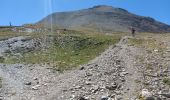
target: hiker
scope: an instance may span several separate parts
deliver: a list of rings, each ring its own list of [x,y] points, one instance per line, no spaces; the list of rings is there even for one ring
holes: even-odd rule
[[[135,30],[136,32],[135,28],[132,27],[131,29],[131,33],[134,38],[135,36]]]

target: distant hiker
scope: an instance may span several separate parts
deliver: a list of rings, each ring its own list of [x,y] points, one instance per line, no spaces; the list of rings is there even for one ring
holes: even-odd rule
[[[132,27],[131,29],[131,33],[134,38],[135,36],[135,30],[136,32],[135,28]]]

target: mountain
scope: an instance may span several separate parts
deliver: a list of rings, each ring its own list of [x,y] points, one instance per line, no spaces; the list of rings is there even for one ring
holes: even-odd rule
[[[120,8],[115,8],[111,6],[102,5],[96,6],[95,6],[91,8],[87,9],[80,10],[76,11],[64,12],[57,12],[50,15],[49,15],[37,23],[39,24],[43,24],[48,25],[52,24],[53,26],[57,26],[61,28],[71,29],[78,30],[88,30],[92,31],[109,32],[129,32],[129,28],[133,27],[139,32],[170,32],[170,25],[165,24],[154,19],[153,18],[136,15],[127,11],[127,10]]]

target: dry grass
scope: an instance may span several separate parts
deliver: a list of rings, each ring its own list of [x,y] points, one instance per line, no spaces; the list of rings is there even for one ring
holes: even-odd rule
[[[145,48],[149,50],[155,50],[162,51],[166,50],[167,44],[167,43],[165,42],[170,41],[170,34],[166,33],[168,34],[161,34],[145,33],[139,33],[141,34],[137,34],[136,38],[129,39],[128,43],[135,46]]]

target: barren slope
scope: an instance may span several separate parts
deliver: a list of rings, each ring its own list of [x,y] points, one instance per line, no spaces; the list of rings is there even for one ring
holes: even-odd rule
[[[84,9],[76,11],[64,12],[57,12],[49,15],[37,23],[42,24],[49,26],[52,24],[54,27],[57,26],[61,28],[72,29],[76,30],[95,31],[103,33],[104,32],[129,32],[129,28],[132,27],[134,27],[137,31],[142,32],[153,32],[157,33],[162,32],[170,32],[170,26],[155,20],[155,19],[148,17],[147,17],[136,15],[127,11],[127,10],[120,8],[115,8],[110,6],[100,5],[101,6],[96,6],[88,9]]]

